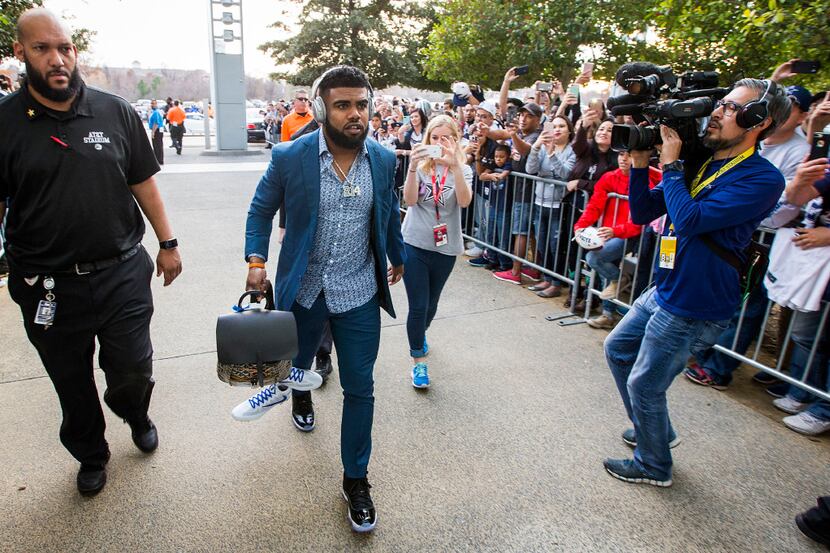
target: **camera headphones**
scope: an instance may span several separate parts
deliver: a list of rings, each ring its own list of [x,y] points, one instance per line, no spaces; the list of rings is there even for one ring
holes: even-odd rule
[[[769,79],[765,79],[767,88],[761,98],[746,103],[741,110],[736,113],[735,122],[741,128],[749,130],[761,124],[770,116],[769,111],[769,104],[771,99],[780,93],[778,86],[775,82]]]
[[[320,125],[326,122],[326,107],[323,99],[319,94],[319,88],[320,84],[329,73],[347,66],[339,65],[328,69],[313,82],[311,93],[311,109],[313,117]],[[370,84],[367,89],[368,91],[368,108],[371,116],[374,109],[374,104],[373,89]]]

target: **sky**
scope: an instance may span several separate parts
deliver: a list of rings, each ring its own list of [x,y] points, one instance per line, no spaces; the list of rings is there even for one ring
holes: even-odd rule
[[[210,70],[208,0],[44,0],[44,6],[69,20],[70,28],[83,27],[97,32],[85,60],[94,65],[105,65],[113,67],[130,67],[135,60],[146,68],[193,69]],[[264,78],[275,69],[271,58],[256,48],[266,41],[287,37],[281,32],[267,27],[278,19],[289,23],[298,21],[302,3],[276,0],[242,0],[245,74]],[[216,34],[221,34],[225,26],[216,22]],[[283,10],[288,10],[287,17],[282,14]]]

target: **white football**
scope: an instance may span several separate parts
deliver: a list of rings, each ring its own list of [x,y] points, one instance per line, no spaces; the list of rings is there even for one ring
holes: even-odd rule
[[[601,249],[603,247],[605,240],[600,237],[596,227],[587,227],[578,231],[573,239],[586,251]]]

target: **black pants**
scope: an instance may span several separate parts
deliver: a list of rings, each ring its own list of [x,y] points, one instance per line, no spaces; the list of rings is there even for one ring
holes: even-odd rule
[[[163,132],[164,131],[159,130],[153,131],[152,144],[154,153],[158,163],[163,166],[164,160]]]
[[[173,126],[171,123],[170,129],[170,133],[172,142],[174,147],[176,148],[177,154],[181,154],[183,134],[184,134],[184,127],[180,125],[178,126]]]
[[[331,354],[333,345],[333,338],[330,323],[326,321],[323,333],[321,340],[316,356],[319,357],[324,357]]]
[[[47,329],[34,323],[37,305],[46,296],[42,276],[30,286],[12,265],[8,285],[10,296],[20,306],[28,338],[37,350],[58,395],[63,413],[60,438],[67,450],[81,463],[104,463],[108,454],[108,445],[104,436],[105,422],[93,375],[93,359],[96,336],[100,344],[99,363],[105,374],[107,386],[103,399],[116,415],[127,420],[136,419],[147,413],[154,382],[152,378],[152,348],[149,331],[153,307],[150,283],[154,269],[153,262],[143,248],[131,258],[110,268],[86,275],[54,274],[54,299],[56,306],[54,324]]]

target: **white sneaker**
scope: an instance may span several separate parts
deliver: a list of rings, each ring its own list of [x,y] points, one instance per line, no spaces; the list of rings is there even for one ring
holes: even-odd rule
[[[821,419],[806,411],[795,415],[783,418],[783,423],[790,429],[802,434],[810,436],[816,436],[821,434],[830,430],[830,420]]]
[[[261,417],[273,407],[286,401],[291,394],[291,389],[284,387],[281,388],[274,384],[271,384],[238,405],[232,411],[232,416],[235,420],[242,421],[250,421],[255,420]]]
[[[778,398],[773,401],[773,405],[780,410],[790,414],[795,415],[805,410],[811,404],[797,401],[785,395],[784,397]]]
[[[466,250],[465,249],[464,255],[469,257],[476,258],[482,256],[484,252],[484,250],[477,246],[474,246],[470,248]]]
[[[304,370],[292,366],[289,376],[277,384],[299,391],[310,391],[318,388],[323,384],[323,379],[321,375],[315,371],[311,370]]]

